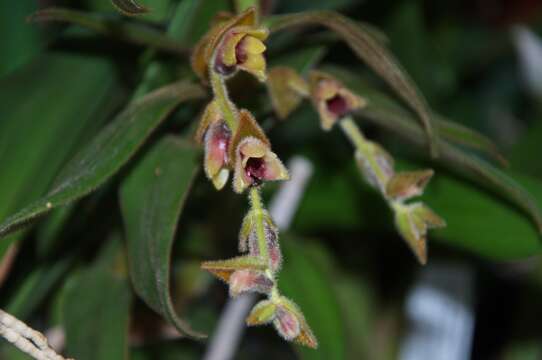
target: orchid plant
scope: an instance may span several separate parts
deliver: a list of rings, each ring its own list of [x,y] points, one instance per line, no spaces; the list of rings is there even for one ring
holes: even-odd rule
[[[27,300],[9,294],[2,301],[0,333],[19,348],[35,357],[60,359],[42,335],[21,321],[51,292],[61,275],[76,267],[56,302],[68,315],[64,317],[69,356],[92,353],[89,358],[100,358],[99,350],[85,348],[72,334],[95,335],[108,347],[111,339],[127,352],[128,331],[132,342],[142,341],[136,329],[128,329],[132,301],[136,296],[179,334],[196,340],[207,337],[182,319],[173,300],[171,266],[177,226],[185,203],[197,181],[219,199],[215,191],[231,192],[248,210],[236,220],[238,255],[222,261],[212,251],[202,251],[192,258],[196,274],[217,283],[209,273],[227,284],[230,297],[256,292],[260,298],[245,318],[247,326],[272,325],[283,339],[312,349],[325,348],[326,337],[320,335],[309,308],[295,296],[290,296],[284,279],[288,263],[305,254],[287,252],[287,244],[279,242],[279,230],[266,206],[267,182],[287,182],[291,176],[283,161],[289,155],[269,130],[275,126],[289,127],[300,112],[307,111],[315,131],[323,138],[346,140],[348,160],[367,185],[359,184],[385,206],[390,226],[404,241],[420,265],[428,262],[428,230],[453,231],[460,222],[435,203],[430,193],[447,171],[500,195],[511,208],[497,215],[517,216],[517,208],[530,218],[538,233],[542,230],[542,214],[536,201],[515,179],[499,169],[507,163],[491,140],[434,112],[414,83],[390,51],[387,36],[370,25],[331,11],[319,10],[273,15],[267,1],[237,0],[232,8],[230,1],[172,0],[152,2],[156,9],[134,0],[112,0],[117,17],[66,8],[45,8],[28,17],[29,22],[63,22],[72,26],[58,38],[86,42],[79,32],[115,39],[115,46],[126,42],[142,52],[135,63],[144,70],[134,75],[140,82],[123,111],[118,112],[118,99],[127,96],[122,72],[133,72],[106,60],[72,54],[70,40],[63,51],[51,50],[11,79],[9,91],[2,93],[20,112],[6,112],[6,126],[0,128],[0,150],[9,149],[14,160],[3,164],[8,178],[21,186],[0,196],[0,238],[6,238],[0,250],[0,283],[9,282],[19,250],[37,264],[55,263],[52,271],[32,273],[22,290],[38,288]],[[392,90],[393,97],[353,70],[312,56],[301,66],[274,57],[277,53],[282,56],[303,41],[320,45],[340,41],[348,47],[353,62],[359,60]],[[370,132],[371,125],[416,148],[424,168],[404,167],[402,153]],[[104,313],[91,324],[82,328],[74,303],[97,295],[95,289],[107,289],[95,307]],[[106,212],[104,240],[97,245],[91,215]],[[78,106],[56,107],[57,94],[79,98]],[[533,240],[519,247],[516,257],[533,255],[539,244]],[[38,250],[21,249],[18,239],[39,237]],[[491,238],[484,250],[492,254],[506,248],[500,240]],[[316,26],[326,30],[321,37],[301,39],[307,29]],[[111,314],[119,315],[122,333],[105,325]],[[88,247],[83,251],[70,248],[76,235]],[[156,22],[151,15],[165,3],[165,16]],[[478,243],[459,242],[460,246],[479,251]],[[62,248],[61,257],[48,258],[55,248]],[[31,82],[38,90],[29,97],[27,87]],[[427,164],[440,172],[432,185],[428,185],[435,173]],[[68,227],[72,216],[81,227]],[[35,224],[37,230],[29,235],[24,231]],[[112,188],[114,201],[104,202]],[[98,312],[90,301],[84,309]],[[204,216],[210,217],[205,197]],[[219,201],[212,208],[224,211]],[[48,153],[47,162],[39,156]],[[243,95],[254,101],[243,102]]]
[[[271,143],[252,114],[246,109],[239,110],[229,98],[226,80],[242,70],[254,75],[260,82],[267,82],[272,102],[278,116],[285,118],[297,107],[303,98],[310,98],[319,116],[322,129],[329,132],[337,122],[355,147],[355,158],[364,177],[368,183],[380,191],[395,213],[396,226],[422,264],[426,262],[426,234],[428,228],[445,226],[445,222],[422,202],[405,205],[405,201],[422,194],[425,186],[433,174],[432,170],[405,172],[395,172],[392,158],[381,146],[366,139],[350,115],[367,105],[367,100],[353,93],[331,75],[318,71],[311,72],[308,82],[292,68],[279,67],[266,70],[265,42],[270,30],[257,24],[256,8],[250,8],[236,16],[223,15],[195,47],[192,57],[192,68],[202,81],[210,83],[214,99],[204,109],[196,137],[203,144],[205,153],[204,168],[207,176],[218,190],[223,189],[233,171],[233,190],[237,193],[248,191],[250,208],[243,222],[239,236],[239,250],[249,254],[228,260],[204,262],[202,267],[227,283],[232,297],[249,291],[263,293],[268,298],[255,305],[247,320],[248,326],[272,323],[282,337],[313,348],[317,348],[317,341],[298,306],[292,301],[279,294],[277,277],[282,259],[278,239],[278,229],[261,201],[260,189],[266,181],[288,181],[288,172],[277,155],[271,149]]]

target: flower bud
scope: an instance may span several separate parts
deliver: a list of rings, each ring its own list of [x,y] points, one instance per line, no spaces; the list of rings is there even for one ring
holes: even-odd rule
[[[386,193],[386,187],[389,181],[395,175],[394,166],[394,160],[388,152],[376,143],[367,141],[370,155],[364,156],[361,152],[356,151],[355,156],[356,162],[365,179],[370,185],[379,190],[384,194]]]
[[[274,318],[273,323],[279,334],[287,340],[292,340],[300,344],[314,349],[318,347],[317,341],[298,306],[288,299],[284,297],[280,297],[276,302],[275,318]]]
[[[203,141],[205,153],[204,164],[205,175],[212,181],[216,189],[221,190],[228,180],[230,171],[228,167],[229,165],[229,148],[232,136],[231,131],[224,121],[222,120],[222,116],[215,101],[213,101],[206,107],[196,134],[196,138],[199,142]]]
[[[269,300],[263,300],[256,304],[253,308],[246,320],[247,325],[250,326],[261,325],[266,324],[272,321],[275,317],[276,308],[276,304]]]
[[[434,171],[430,169],[426,170],[412,171],[398,173],[389,180],[386,186],[386,192],[387,196],[395,200],[402,201],[409,199],[416,196],[422,195],[425,187],[430,180],[434,173]]]
[[[394,207],[395,213],[395,221],[397,229],[414,253],[421,264],[425,264],[427,260],[426,237],[428,229],[446,227],[445,221],[437,215],[428,207],[422,203],[414,203],[407,205],[401,205]]]
[[[258,216],[262,216],[265,237],[270,261],[269,266],[272,272],[276,273],[280,268],[282,261],[282,254],[280,250],[278,239],[278,228],[274,223],[269,213],[265,209],[258,214],[254,211],[250,211],[245,217],[242,224],[239,236],[239,249],[242,253],[248,251],[250,255],[256,257],[260,255],[259,252],[257,232],[257,226]]]
[[[275,319],[273,320],[275,327],[280,335],[286,340],[291,341],[298,337],[300,334],[300,324],[298,319],[294,313],[289,311],[286,307],[278,306],[275,312]]]
[[[343,86],[342,83],[330,75],[322,72],[313,71],[310,75],[310,87],[312,100],[319,114],[321,121],[321,125],[324,130],[330,130],[336,122],[353,111],[366,106],[366,101],[353,93]]]
[[[278,66],[269,70],[267,84],[274,109],[280,119],[284,119],[299,106],[303,98],[309,95],[309,90],[308,85],[304,79],[293,69],[288,67]]]
[[[268,265],[259,258],[252,256],[242,256],[226,260],[202,262],[201,268],[208,271],[218,278],[228,283],[233,273],[239,270],[245,270],[264,271],[267,269]]]

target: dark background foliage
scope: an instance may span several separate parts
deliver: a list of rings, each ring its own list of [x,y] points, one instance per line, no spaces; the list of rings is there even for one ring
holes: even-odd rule
[[[230,257],[236,253],[238,228],[246,208],[246,199],[227,190],[217,193],[198,170],[201,162],[198,154],[184,151],[204,101],[199,98],[175,108],[176,103],[160,102],[151,109],[134,113],[141,128],[118,126],[118,136],[103,140],[112,150],[92,149],[79,159],[93,163],[99,174],[90,176],[85,187],[74,187],[72,197],[43,201],[41,208],[46,211],[51,200],[54,210],[31,226],[0,240],[0,256],[5,267],[0,267],[0,307],[44,331],[57,327],[66,330],[66,354],[80,359],[198,359],[204,354],[205,342],[176,338],[170,327],[135,295],[127,275],[129,266],[154,271],[171,283],[172,309],[154,308],[171,321],[170,310],[179,314],[196,330],[211,334],[228,295],[224,286],[199,269],[200,261]],[[422,269],[393,228],[391,216],[382,199],[365,184],[354,166],[350,146],[339,131],[323,134],[310,104],[304,104],[284,123],[274,118],[265,89],[241,74],[230,85],[236,102],[252,110],[267,131],[277,154],[286,161],[293,155],[305,155],[315,169],[290,230],[280,238],[286,259],[279,286],[300,305],[321,344],[319,351],[301,349],[284,342],[268,327],[247,329],[237,358],[286,359],[395,359],[409,327],[404,311],[407,296]],[[156,51],[76,27],[59,24],[28,23],[25,19],[39,8],[58,6],[101,13],[112,19],[122,19],[108,0],[54,1],[0,0],[0,180],[0,218],[2,222],[58,185],[59,174],[82,175],[74,161],[66,170],[65,164],[77,154],[126,108],[129,100],[178,79],[194,79],[185,56]],[[276,13],[332,8],[352,18],[375,25],[388,39],[388,45],[435,111],[451,120],[477,130],[494,140],[511,164],[505,171],[528,189],[538,205],[542,207],[542,94],[540,57],[534,70],[522,61],[518,25],[526,27],[542,42],[542,4],[536,0],[414,1],[297,0],[264,2]],[[429,270],[432,264],[451,264],[467,269],[474,283],[472,307],[476,321],[471,353],[474,359],[533,359],[542,355],[541,309],[542,285],[541,238],[527,216],[495,191],[471,181],[441,163],[429,161],[425,150],[415,149],[380,127],[359,121],[369,137],[383,144],[397,159],[400,168],[431,166],[437,171],[424,200],[448,221],[448,228],[429,234]],[[271,64],[292,64],[303,70],[319,65],[345,67],[371,87],[389,94],[388,88],[331,33],[315,27],[302,33],[291,31],[271,36],[267,57]],[[152,13],[125,22],[145,24],[160,32],[168,31],[183,49],[189,49],[205,31],[216,11],[232,8],[229,1],[147,0]],[[159,254],[160,264],[146,265],[144,255],[126,250],[126,237],[148,217],[138,218],[130,210],[150,203],[138,189],[157,189],[153,196],[172,208],[162,210],[165,232],[177,223],[169,268],[167,250]],[[162,160],[169,164],[171,177],[157,183],[137,177],[138,172]],[[141,147],[131,144],[148,121],[157,125]],[[1,342],[0,357],[8,359],[25,358],[5,342]],[[140,281],[151,298],[161,299],[164,289],[148,290],[145,278]],[[269,200],[279,184],[266,185],[264,196]],[[186,201],[179,220],[176,206]],[[115,151],[124,140],[124,153]],[[72,201],[98,187],[82,200]]]

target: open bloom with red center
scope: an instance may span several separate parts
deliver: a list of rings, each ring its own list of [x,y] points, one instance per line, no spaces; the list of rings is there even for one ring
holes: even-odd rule
[[[232,136],[231,131],[223,119],[217,105],[213,100],[206,108],[204,112],[198,129],[196,134],[196,138],[200,143],[203,142],[205,151],[204,168],[206,176],[212,181],[216,189],[221,190],[228,180],[230,171],[228,167],[229,161],[229,148]]]
[[[246,110],[241,110],[239,114],[239,126],[232,140],[231,151],[231,156],[234,166],[234,181],[233,186],[235,192],[240,193],[250,186],[258,185],[265,181],[287,180],[289,178],[288,171],[276,155],[271,150],[269,141],[250,113]]]
[[[343,84],[330,75],[322,72],[314,71],[310,75],[310,80],[311,98],[320,116],[321,121],[321,125],[324,130],[330,130],[335,123],[340,119],[355,110],[361,108],[366,105],[366,101],[353,93],[343,86]]]
[[[230,75],[239,69],[249,72],[256,76],[260,81],[264,81],[266,77],[266,63],[263,54],[266,48],[263,42],[270,34],[267,29],[257,26],[255,8],[250,8],[237,16],[228,18],[224,18],[211,28],[195,47],[192,57],[192,68],[203,80],[207,80],[209,63],[213,64],[213,70],[225,75]]]

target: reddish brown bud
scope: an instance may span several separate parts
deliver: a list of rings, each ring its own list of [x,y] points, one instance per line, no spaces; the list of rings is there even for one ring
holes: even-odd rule
[[[281,297],[275,301],[277,307],[275,311],[275,318],[273,322],[279,334],[287,340],[292,340],[302,345],[317,349],[318,345],[316,338],[307,323],[301,311],[295,303],[285,297]]]
[[[401,201],[409,199],[416,196],[422,195],[425,187],[435,172],[430,169],[428,170],[422,170],[405,172],[401,172],[392,177],[387,184],[386,191],[387,196],[393,199]]]
[[[266,240],[267,248],[269,255],[269,266],[273,273],[279,271],[282,261],[282,256],[279,245],[278,238],[278,230],[267,210],[260,212],[250,211],[244,218],[239,237],[239,250],[242,252],[248,251],[251,256],[257,257],[260,255],[258,243],[257,226],[257,221],[263,221],[264,235]]]
[[[275,327],[280,335],[286,340],[291,341],[298,337],[300,334],[300,324],[298,319],[295,314],[291,312],[285,307],[278,306],[275,312],[275,316],[274,323]]]

